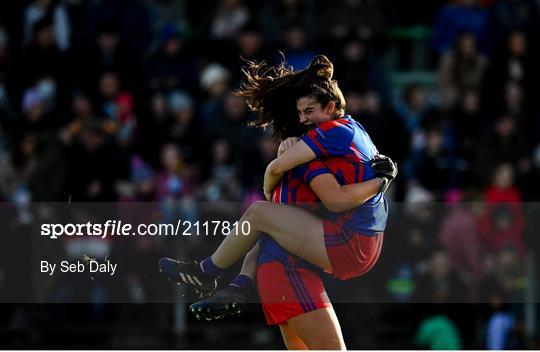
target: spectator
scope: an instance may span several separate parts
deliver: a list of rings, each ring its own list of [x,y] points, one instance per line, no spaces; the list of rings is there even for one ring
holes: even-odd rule
[[[421,146],[423,138],[422,127],[436,119],[437,115],[431,105],[426,88],[421,85],[412,83],[404,87],[400,98],[395,101],[394,111],[395,117],[391,118],[401,120],[405,128],[405,133],[406,137],[401,137],[409,140],[407,149],[401,152],[408,154],[411,148],[416,149]]]
[[[512,166],[509,164],[505,163],[499,165],[494,171],[492,185],[486,190],[486,202],[491,203],[504,202],[517,203],[521,201],[521,196],[519,191],[514,184],[514,172]]]
[[[417,281],[415,296],[416,301],[420,303],[454,303],[458,302],[462,303],[467,302],[468,298],[466,286],[458,274],[452,266],[448,252],[441,249],[436,249],[432,254],[428,264],[426,272],[421,273]]]
[[[259,61],[265,59],[267,55],[265,51],[264,43],[265,39],[262,34],[259,28],[256,25],[252,24],[243,27],[237,38],[237,43],[238,51],[240,55],[243,59],[255,61]]]
[[[518,128],[516,118],[504,113],[495,122],[493,132],[486,136],[482,142],[481,147],[478,152],[477,158],[477,166],[479,175],[489,175],[491,171],[496,166],[501,163],[509,163],[513,165],[519,173],[525,170],[530,163],[528,158],[527,151],[528,147],[526,141],[522,136]]]
[[[95,0],[88,8],[86,16],[87,33],[89,38],[95,38],[100,26],[104,23],[111,22],[118,24],[120,36],[124,39],[127,47],[134,56],[134,60],[140,60],[148,48],[151,40],[151,34],[148,11],[141,0]]]
[[[179,145],[184,158],[189,161],[198,159],[199,153],[197,141],[199,140],[200,135],[197,123],[194,118],[195,110],[193,99],[187,93],[180,91],[175,91],[169,95],[169,106],[172,116],[172,122],[169,128],[169,135],[168,139]]]
[[[523,105],[524,97],[524,92],[522,86],[512,81],[508,81],[505,87],[505,91],[504,100],[506,111],[514,116],[520,117],[524,115],[523,112],[524,103]]]
[[[404,170],[405,176],[408,183],[418,184],[430,191],[435,193],[440,199],[444,191],[455,183],[455,169],[452,149],[445,143],[443,133],[440,128],[433,128],[426,131],[424,146],[419,149],[412,152],[410,158],[406,163]]]
[[[481,146],[480,139],[482,135],[481,131],[485,128],[486,121],[482,107],[479,91],[474,90],[467,90],[463,93],[460,102],[453,110],[449,112],[449,123],[452,133],[452,140],[455,146],[456,168],[457,186],[461,188],[466,188],[473,187],[479,183],[481,179],[477,173],[475,154]]]
[[[445,196],[447,205],[446,207],[446,214],[442,222],[438,235],[439,242],[448,253],[453,267],[465,278],[470,282],[472,287],[482,278],[483,274],[481,245],[476,220],[472,213],[466,204],[461,203],[463,195],[458,190],[448,191]]]
[[[520,253],[516,247],[511,244],[507,244],[497,252],[492,254],[489,258],[489,274],[483,284],[484,292],[484,298],[497,307],[502,303],[507,303],[520,302],[524,300],[526,291],[529,285],[525,278],[524,266],[525,262],[524,256]]]
[[[317,33],[317,19],[315,11],[315,1],[311,0],[304,1],[298,0],[280,0],[278,1],[265,1],[258,20],[263,30],[264,37],[274,43],[279,41],[287,27],[292,24],[297,24],[306,29],[306,35],[308,40],[312,40]]]
[[[46,78],[41,80],[34,86],[26,90],[23,97],[22,108],[25,120],[20,122],[19,127],[36,131],[41,130],[50,130],[59,126],[61,121],[55,120],[55,116],[53,113],[54,102],[56,86],[54,80]]]
[[[459,331],[455,324],[447,317],[443,315],[436,315],[423,320],[418,328],[415,338],[415,344],[422,348],[427,348],[431,350],[459,350],[463,348]]]
[[[93,89],[97,83],[97,78],[104,72],[110,71],[117,72],[121,80],[132,87],[136,84],[140,84],[139,75],[136,64],[137,60],[133,60],[133,55],[125,45],[121,35],[119,26],[116,22],[107,21],[99,25],[98,31],[93,44],[89,47],[78,48],[79,51],[76,56],[77,65],[73,67],[74,73],[77,77],[82,75],[83,83],[82,88],[89,89]],[[83,71],[81,65],[86,68]]]
[[[54,78],[60,86],[65,83],[66,67],[65,57],[59,50],[54,37],[51,23],[45,19],[36,22],[33,27],[33,34],[31,42],[21,55],[16,70],[16,76],[19,89],[23,90],[33,84],[39,77],[48,76]]]
[[[264,61],[271,62],[272,55],[268,50],[267,43],[267,38],[263,37],[261,30],[255,23],[251,22],[243,27],[235,39],[235,45],[222,43],[217,48],[215,43],[212,44],[212,50],[209,50],[205,55],[211,62],[218,62],[224,65],[231,74],[231,84],[234,88],[239,85],[242,78],[241,68],[246,65],[246,60],[251,61]]]
[[[454,137],[458,142],[457,148],[464,153],[468,153],[475,149],[475,142],[478,138],[485,122],[482,113],[480,95],[478,90],[464,90],[458,104],[450,113],[450,122],[454,133]]]
[[[501,76],[505,77],[505,80],[512,80],[512,81],[524,84],[525,80],[532,78],[528,71],[532,69],[528,60],[530,59],[527,44],[528,46],[527,38],[523,32],[515,31],[508,36],[507,43],[507,56],[506,54],[507,64],[504,70],[500,71]]]
[[[71,196],[71,201],[116,201],[116,195],[114,187],[117,180],[128,177],[128,161],[123,158],[118,149],[107,136],[104,131],[101,123],[94,120],[89,120],[82,126],[80,134],[69,149],[68,162],[68,190],[67,194]]]
[[[521,98],[516,114],[522,114],[523,108],[528,107],[525,103],[526,98],[524,92],[531,91],[537,83],[539,71],[535,66],[528,40],[522,31],[516,30],[507,35],[504,42],[504,46],[493,59],[493,63],[487,74],[484,93],[486,97],[494,98],[495,101],[500,101],[504,104],[495,104],[494,108],[500,111],[508,106],[509,88],[520,89]]]
[[[37,202],[51,201],[53,202],[66,201],[66,178],[68,170],[67,159],[61,144],[54,134],[45,133],[41,132],[36,135],[32,158],[34,164],[29,175],[28,184],[29,189],[32,195],[32,201]]]
[[[97,97],[99,112],[105,119],[103,123],[104,129],[108,134],[115,136],[120,143],[126,146],[130,145],[133,137],[137,119],[134,113],[134,100],[130,92],[122,90],[121,84],[117,72],[104,72],[100,77]]]
[[[78,120],[82,122],[86,121],[94,117],[94,111],[93,104],[89,96],[81,92],[74,95],[72,101],[72,111],[73,115],[72,120]]]
[[[28,107],[28,102],[33,100],[34,96],[43,106],[45,114],[55,112],[57,96],[57,83],[54,77],[48,76],[38,77],[35,84],[26,90],[23,95],[23,111]]]
[[[169,142],[169,129],[172,119],[166,94],[156,93],[149,99],[149,103],[144,105],[146,108],[137,126],[136,136],[136,145],[134,149],[144,160],[148,160],[149,164],[154,168],[158,168],[160,164],[159,162],[161,149],[163,145]]]
[[[336,78],[343,87],[375,91],[384,103],[388,102],[389,96],[388,88],[386,82],[386,74],[377,56],[372,53],[370,48],[365,41],[361,40],[357,35],[351,34],[344,40],[340,46],[340,54],[336,63]]]
[[[226,94],[230,77],[230,73],[221,64],[211,63],[202,70],[200,77],[200,85],[206,96],[206,101],[203,102],[201,109],[201,123],[205,126],[210,126],[216,122],[220,113],[223,108],[223,100]]]
[[[59,136],[65,145],[70,145],[75,137],[79,135],[83,125],[95,119],[93,104],[89,96],[88,96],[80,92],[74,95],[72,99],[71,109],[71,113],[68,124],[62,129]]]
[[[24,41],[27,46],[31,42],[33,26],[39,21],[46,18],[50,18],[52,20],[52,24],[55,41],[61,51],[66,51],[70,48],[71,25],[67,9],[61,0],[35,0],[29,4],[25,11],[24,18]]]
[[[158,41],[157,50],[148,60],[145,65],[146,85],[154,92],[168,92],[179,89],[188,91],[191,95],[196,92],[197,74],[198,69],[195,58],[187,46],[186,39],[181,32],[172,26],[165,26],[161,32]]]
[[[486,328],[486,348],[490,350],[502,350],[510,348],[509,342],[511,333],[515,326],[516,322],[513,316],[505,311],[501,310],[493,313],[489,318]]]
[[[249,20],[250,14],[247,8],[243,5],[242,0],[220,0],[213,17],[210,32],[211,39],[216,39],[233,40],[240,30]]]
[[[203,188],[202,199],[206,201],[214,202],[219,201],[239,201],[242,195],[240,185],[238,178],[239,174],[237,166],[233,157],[231,145],[226,139],[216,139],[211,145],[211,151],[210,160],[206,163],[203,171],[202,178],[206,182]]]
[[[166,203],[180,200],[181,198],[193,195],[195,191],[195,182],[192,168],[184,160],[177,145],[173,144],[166,144],[161,151],[161,157],[162,169],[157,173],[156,178],[157,199]]]
[[[388,232],[392,233],[398,229],[404,235],[399,242],[388,242],[385,251],[391,261],[386,262],[388,282],[386,286],[391,300],[395,302],[409,302],[415,297],[416,281],[415,271],[420,264],[428,258],[435,245],[435,236],[439,220],[439,207],[432,207],[433,195],[419,187],[413,187],[408,192],[404,202],[398,209],[398,214],[393,222],[389,223]]]
[[[246,156],[250,152],[244,147],[246,144],[255,146],[258,133],[255,129],[246,128],[249,117],[249,113],[243,98],[235,96],[233,93],[227,93],[224,99],[223,107],[217,116],[215,122],[209,127],[207,137],[211,139],[216,137],[226,139],[231,148],[232,153],[245,165],[249,165],[250,160],[246,160]]]
[[[514,170],[510,164],[505,163],[498,166],[494,171],[492,183],[487,189],[485,193],[485,198],[488,204],[487,210],[480,220],[480,232],[483,242],[487,249],[493,253],[497,252],[506,245],[510,245],[517,249],[522,256],[525,250],[523,241],[524,221],[524,215],[522,207],[520,203],[522,198],[521,194],[514,183]]]
[[[523,270],[523,259],[519,257],[518,252],[512,246],[507,246],[499,251],[494,257],[490,275],[486,280],[483,285],[485,289],[485,297],[490,304],[491,312],[486,325],[486,347],[489,349],[523,349],[525,334],[523,327],[523,315],[518,302],[523,302],[529,285]]]
[[[470,33],[463,33],[457,39],[454,49],[443,54],[440,61],[438,72],[438,88],[443,108],[449,109],[462,99],[461,94],[466,91],[479,89],[487,67],[487,59],[477,51],[475,37]]]
[[[125,147],[130,147],[136,126],[137,122],[137,118],[135,115],[134,100],[131,94],[127,92],[123,92],[118,95],[115,101],[117,111],[114,117],[114,127],[117,131],[116,135],[119,143]]]
[[[130,181],[133,189],[129,188],[128,191],[123,193],[123,201],[152,202],[156,201],[156,184],[153,170],[145,163],[143,159],[138,156],[134,156],[131,160]],[[136,221],[136,218],[131,220]],[[147,216],[151,214],[146,214]]]

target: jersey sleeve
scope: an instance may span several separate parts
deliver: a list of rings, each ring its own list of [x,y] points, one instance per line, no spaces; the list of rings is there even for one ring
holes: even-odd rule
[[[317,157],[339,156],[343,156],[351,153],[350,147],[354,136],[354,132],[351,129],[344,126],[336,125],[330,128],[315,128],[302,137],[302,139],[313,151]]]
[[[305,165],[305,170],[303,175],[303,179],[305,183],[309,185],[314,178],[318,176],[323,174],[332,173],[331,170],[320,160],[316,159],[306,164]]]

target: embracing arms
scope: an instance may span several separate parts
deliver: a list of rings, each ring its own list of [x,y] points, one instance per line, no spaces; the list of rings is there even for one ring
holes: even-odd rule
[[[392,180],[396,177],[398,172],[397,165],[389,158],[383,155],[376,155],[371,164],[376,176],[374,179],[368,180],[360,183],[344,185],[340,185],[333,174],[327,173],[314,177],[310,183],[311,188],[327,209],[333,212],[340,212],[352,209],[362,204],[380,192],[384,193]]]
[[[310,184],[311,188],[327,209],[333,212],[340,212],[352,209],[362,204],[377,194],[381,188],[381,181],[377,178],[366,181],[361,183],[345,185],[340,185],[333,174],[326,173],[315,177]]]
[[[340,185],[333,174],[329,173],[324,173],[313,178],[310,183],[311,188],[321,201],[330,211],[339,212],[349,210],[360,205],[380,192],[385,192],[391,181],[397,176],[397,165],[389,158],[382,155],[377,155],[371,162],[371,166],[375,172],[376,178],[361,183],[345,185]],[[298,165],[293,165],[301,156],[305,159],[304,163],[314,159],[315,155],[307,145],[301,141],[298,143],[296,138],[290,138],[283,141],[280,145],[278,152],[278,158],[269,164],[265,174],[264,189],[266,198],[270,199],[271,190],[279,180],[284,172],[293,168]],[[291,149],[297,149],[292,153],[288,153]]]
[[[288,138],[281,143],[278,152],[278,157],[271,162],[269,164],[266,169],[264,177],[264,192],[266,199],[269,199],[272,191],[282,176],[284,172],[288,171],[298,166],[313,160],[317,157],[304,141],[299,141],[295,138]]]

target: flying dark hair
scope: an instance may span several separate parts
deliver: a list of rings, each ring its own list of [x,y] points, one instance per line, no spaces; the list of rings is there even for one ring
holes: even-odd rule
[[[322,106],[326,106],[330,101],[334,101],[336,105],[335,117],[341,116],[345,110],[345,99],[336,81],[332,80],[333,72],[333,64],[325,55],[318,55],[312,60],[307,68],[301,71],[295,72],[282,62],[276,67],[270,67],[264,62],[247,61],[247,66],[242,69],[245,79],[234,93],[238,96],[245,97],[249,108],[256,114],[256,119],[249,124],[254,127],[271,127],[273,131],[273,137],[278,140],[293,136],[300,136],[306,132],[306,127],[300,123],[297,115],[296,102],[301,97],[314,97]]]

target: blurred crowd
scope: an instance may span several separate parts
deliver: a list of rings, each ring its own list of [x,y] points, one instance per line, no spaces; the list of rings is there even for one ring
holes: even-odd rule
[[[486,322],[510,333],[521,326],[504,304],[529,285],[523,280],[527,258],[538,253],[530,244],[535,209],[521,203],[540,200],[540,101],[534,97],[540,77],[537,66],[540,28],[540,7],[537,0],[470,0],[436,1],[346,0],[335,2],[308,0],[216,0],[208,2],[180,0],[28,0],[0,2],[0,201],[19,205],[31,202],[156,202],[171,216],[197,217],[197,202],[235,202],[244,206],[262,198],[261,187],[265,166],[275,157],[277,146],[270,132],[246,127],[252,116],[243,100],[232,93],[241,80],[243,60],[264,60],[273,65],[284,60],[295,69],[303,69],[315,54],[325,54],[335,63],[335,77],[346,95],[347,111],[366,128],[381,153],[391,156],[400,165],[400,174],[387,195],[390,200],[404,203],[396,207],[400,215],[390,220],[385,251],[395,259],[385,267],[383,258],[376,273],[386,278],[387,295],[397,302],[424,301],[444,303],[457,294],[465,300],[492,302],[496,321]],[[424,329],[449,325],[443,318],[429,321]],[[511,347],[520,348],[524,343],[516,337]],[[453,206],[429,207],[439,201]],[[426,344],[425,332],[419,343]]]

